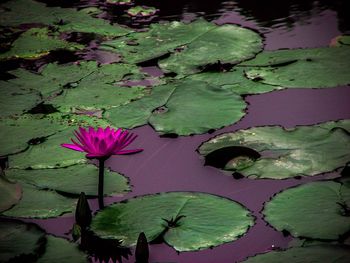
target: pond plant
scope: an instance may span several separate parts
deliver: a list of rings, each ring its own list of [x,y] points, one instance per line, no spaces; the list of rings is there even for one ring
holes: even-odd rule
[[[137,135],[121,129],[113,129],[108,126],[104,129],[100,127],[95,130],[92,126],[86,129],[81,127],[76,131],[74,133],[78,141],[78,142],[71,138],[72,144],[61,144],[61,146],[69,149],[77,151],[86,153],[86,158],[91,159],[97,159],[99,163],[99,172],[98,195],[98,199],[100,210],[104,207],[103,195],[104,179],[104,163],[110,156],[115,155],[120,155],[140,152],[144,149],[122,150],[130,144],[136,139]]]

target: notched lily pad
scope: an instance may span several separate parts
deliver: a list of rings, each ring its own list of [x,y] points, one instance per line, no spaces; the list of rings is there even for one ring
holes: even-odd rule
[[[86,163],[86,159],[83,153],[75,151],[69,151],[59,145],[65,143],[73,136],[73,132],[76,127],[73,128],[69,128],[63,131],[57,133],[47,138],[42,142],[38,144],[33,144],[24,152],[14,155],[10,156],[9,161],[9,166],[12,168],[29,169],[27,168],[34,169],[59,168],[71,166],[72,165]]]
[[[8,155],[17,153],[25,150],[29,147],[29,143],[33,140],[43,138],[52,135],[58,131],[65,129],[66,127],[47,119],[40,119],[27,116],[23,116],[18,118],[12,119],[0,119],[0,156]]]
[[[273,227],[280,231],[284,230],[296,237],[304,237],[314,239],[337,240],[347,233],[349,233],[350,227],[350,201],[350,185],[345,183],[329,181],[323,182],[314,182],[285,190],[275,196],[266,204],[263,212],[266,221],[270,223]]]
[[[61,49],[63,49],[71,51],[75,51],[84,48],[84,46],[76,43],[68,42],[59,38],[58,34],[50,31],[46,28],[32,28],[25,32],[20,35],[12,44],[12,48],[8,51],[0,54],[0,60],[4,60],[16,58],[32,59],[36,59],[50,53],[50,51]]]
[[[249,258],[242,262],[249,263],[278,263],[282,262],[291,263],[303,263],[307,262],[328,263],[347,263],[350,256],[350,252],[349,247],[345,246],[329,245],[313,245],[315,246],[300,247],[296,247],[285,250],[268,252],[269,253],[260,254]]]
[[[93,165],[82,164],[84,165],[76,165],[65,168],[55,169],[26,170],[14,169],[10,169],[6,171],[7,177],[11,180],[33,185],[41,189],[48,189],[70,194],[78,195],[82,192],[90,196],[97,196],[98,176],[98,168]],[[117,173],[105,169],[105,183],[104,191],[105,195],[122,195],[130,190],[127,178]]]
[[[91,227],[94,232],[98,235],[105,238],[114,238],[122,241],[122,245],[129,246],[135,245],[140,232],[144,232],[148,240],[154,242],[163,241],[173,247],[178,251],[191,251],[208,248],[236,240],[242,235],[253,225],[254,221],[252,217],[246,209],[236,202],[220,197],[202,193],[190,192],[170,192],[140,197],[121,203],[114,204],[99,212],[93,220]]]
[[[262,83],[287,87],[287,88],[300,87],[320,88],[327,87],[334,87],[340,85],[346,85],[350,83],[350,47],[343,47],[335,48],[325,48],[303,49],[288,50],[266,51],[259,54],[252,60],[244,62],[238,66],[245,67],[246,76],[250,79],[255,80]]]
[[[198,150],[200,154],[206,158],[206,163],[213,166],[230,171],[241,173],[244,177],[259,178],[282,179],[297,176],[311,176],[326,172],[329,172],[345,165],[350,159],[350,154],[348,150],[350,146],[350,135],[349,137],[350,124],[349,120],[335,122],[330,122],[312,126],[299,126],[296,128],[286,130],[278,126],[260,127],[220,135],[212,139],[200,146]]]
[[[120,107],[106,111],[105,117],[112,123],[121,127],[130,128],[149,123],[161,134],[171,134],[186,135],[204,133],[211,129],[219,128],[233,123],[237,121],[243,116],[246,105],[242,97],[230,91],[216,86],[212,86],[202,81],[182,80],[165,85],[153,87],[150,95]],[[160,111],[161,108],[166,109]]]
[[[33,224],[28,224],[17,221],[11,221],[4,219],[0,219],[0,262],[36,262],[36,259],[42,254],[46,244],[45,232],[35,225]]]

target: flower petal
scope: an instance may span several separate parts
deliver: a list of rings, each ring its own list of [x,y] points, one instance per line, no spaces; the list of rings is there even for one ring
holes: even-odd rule
[[[77,151],[84,152],[84,151],[85,150],[80,147],[74,144],[61,144],[62,148],[63,147]]]

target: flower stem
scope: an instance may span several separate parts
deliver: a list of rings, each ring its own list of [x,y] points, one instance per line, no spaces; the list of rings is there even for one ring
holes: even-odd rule
[[[104,165],[105,159],[102,158],[97,160],[99,160],[99,176],[98,193],[98,198],[99,208],[102,209],[104,208],[104,173]]]

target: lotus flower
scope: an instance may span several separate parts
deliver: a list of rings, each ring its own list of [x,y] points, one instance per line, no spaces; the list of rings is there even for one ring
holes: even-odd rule
[[[87,129],[80,127],[79,131],[75,131],[75,136],[79,142],[77,142],[73,139],[70,140],[74,143],[72,144],[61,144],[61,146],[70,149],[86,153],[86,157],[90,159],[95,158],[99,160],[99,172],[98,195],[99,206],[101,210],[104,206],[103,198],[104,178],[104,162],[112,155],[128,154],[142,151],[144,149],[122,150],[134,141],[137,136],[124,130],[120,129],[115,130],[108,127],[104,128],[106,129],[98,128],[96,131],[92,126]]]
[[[80,144],[71,138],[72,144],[61,144],[61,146],[77,151],[86,152],[86,157],[90,159],[92,158],[103,159],[108,159],[112,155],[128,154],[142,151],[142,149],[126,150],[122,150],[130,144],[136,139],[137,135],[132,134],[125,130],[119,129],[115,130],[108,127],[104,129],[100,128],[94,131],[94,128],[90,127],[86,129],[80,127],[79,131],[75,131],[75,135]]]

